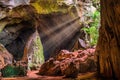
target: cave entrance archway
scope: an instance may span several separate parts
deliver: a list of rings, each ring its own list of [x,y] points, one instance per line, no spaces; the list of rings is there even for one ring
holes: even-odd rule
[[[41,22],[39,30],[42,42],[43,42],[43,46],[46,52],[45,52],[46,54],[44,55],[48,58],[47,59],[51,56],[48,54],[54,53],[55,48],[60,50],[61,49],[65,49],[63,48],[69,49],[65,47],[68,46],[70,47],[68,48],[72,48],[69,46],[73,46],[75,42],[78,38],[80,36],[79,32],[80,28],[79,21],[78,23],[79,17],[77,15],[77,11],[76,13],[74,9],[73,12],[74,14],[75,12],[75,17],[71,16],[71,13],[59,14],[61,13],[55,13],[47,15],[40,15],[40,20],[41,18],[40,24]],[[13,40],[14,38],[13,42],[9,42],[12,44],[5,44],[6,48],[12,53],[14,53],[15,50],[15,57],[16,56],[20,56],[16,54],[21,53],[23,53],[23,49],[24,49],[25,43],[27,39],[26,38],[28,38],[28,34],[29,36],[33,31],[34,33],[34,30],[30,30],[33,28],[29,28],[28,31],[28,33],[26,29],[19,33],[19,31],[17,32],[16,30],[15,36],[13,36]],[[31,26],[31,25],[33,26],[31,21],[25,21],[24,23],[24,21],[19,23],[18,24],[20,24],[20,27],[21,27],[21,23],[23,27],[24,25],[24,29],[26,26]],[[5,36],[7,37],[3,37],[6,39],[0,40],[4,41],[3,44],[7,40],[8,40],[9,37]],[[17,27],[19,26],[19,25],[17,25],[17,23],[15,24],[11,25],[7,25],[9,28],[9,26],[13,26],[13,25]],[[32,7],[24,6],[20,7],[22,8],[21,10],[25,8],[25,7],[30,8]],[[14,35],[13,34],[14,32],[15,31],[11,32],[8,29],[8,32],[10,32],[10,35]],[[21,48],[16,48],[18,47],[17,43],[18,44],[22,46],[22,50]],[[90,1],[87,0],[82,0],[89,4],[88,2]],[[47,41],[51,39],[51,37],[54,37],[53,40],[51,41]],[[14,43],[16,47],[15,48],[17,49],[11,49],[15,47],[13,45]],[[91,22],[88,24],[83,25],[83,26],[87,25],[88,27]],[[16,37],[18,33],[20,34],[19,35],[17,39]],[[56,36],[57,39],[55,39],[55,34],[58,33]],[[51,33],[46,33],[49,32],[49,30],[53,32]],[[90,37],[88,35],[86,39],[87,39]],[[85,7],[86,10],[89,7]],[[92,17],[96,17],[96,13],[95,15]],[[23,37],[25,37],[25,39],[26,40],[21,40],[24,39]],[[60,46],[56,46],[57,43]],[[48,48],[46,50],[46,46],[50,48]],[[99,3],[95,3],[94,5],[98,4]],[[15,42],[14,40],[18,41],[19,42]],[[24,43],[24,44],[19,43],[21,42]],[[14,16],[15,18],[18,16]],[[18,10],[21,8],[16,9]],[[90,14],[86,15],[89,16],[89,15]],[[53,29],[55,30],[50,30]],[[66,39],[64,38],[67,37]],[[89,41],[90,40],[92,39],[89,39]],[[31,14],[30,12],[29,14]],[[86,16],[85,14],[84,16]],[[19,17],[21,17],[20,15]],[[17,29],[16,27],[15,29]],[[94,29],[93,27],[92,29]],[[61,39],[61,43],[60,41]],[[94,26],[94,23],[93,24]],[[5,33],[5,30],[4,31]],[[26,35],[23,35],[24,34]],[[94,43],[94,40],[93,41]],[[92,44],[92,41],[91,42]],[[18,50],[20,51],[17,51]]]

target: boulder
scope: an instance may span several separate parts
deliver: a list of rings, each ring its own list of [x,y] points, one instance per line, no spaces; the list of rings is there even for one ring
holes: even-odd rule
[[[59,60],[63,60],[67,58],[71,58],[75,55],[71,53],[73,52],[69,52],[68,50],[61,50],[59,54],[57,55],[56,59]]]
[[[71,58],[63,60],[60,64],[60,66],[62,74],[63,75],[66,77],[76,78],[79,72],[77,71],[79,71],[77,67],[76,66],[76,65],[73,61],[73,59],[69,59]]]
[[[42,65],[39,72],[40,75],[46,75],[53,76],[57,76],[61,75],[67,77],[76,78],[79,73],[84,73],[94,71],[96,71],[96,65],[94,60],[95,59],[90,57],[95,55],[91,55],[89,54],[94,54],[94,50],[88,49],[86,50],[79,50],[74,52],[70,52],[66,50],[59,51],[61,52],[55,57],[57,58],[51,58]]]
[[[39,71],[39,74],[42,75],[54,76],[57,75],[55,76],[61,75],[60,64],[59,66],[59,61],[55,61],[55,59],[51,58],[49,60],[44,63],[41,67]]]

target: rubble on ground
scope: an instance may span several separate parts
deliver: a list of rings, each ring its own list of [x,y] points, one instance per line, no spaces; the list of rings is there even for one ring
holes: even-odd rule
[[[66,50],[61,50],[59,54],[54,58],[51,58],[42,65],[39,71],[39,74],[42,75],[56,76],[60,76],[61,75],[66,77],[70,77],[74,78],[77,77],[78,74],[81,73],[91,72],[96,71],[96,65],[94,60],[95,50],[96,49],[94,49],[88,48],[90,49],[83,50],[79,50],[72,52],[70,52]]]

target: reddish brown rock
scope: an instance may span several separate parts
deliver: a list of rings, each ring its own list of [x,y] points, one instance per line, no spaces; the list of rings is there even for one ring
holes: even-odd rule
[[[64,73],[65,77],[67,77],[76,78],[78,75],[79,71],[75,64],[72,62],[70,62],[70,63],[66,69],[65,68]]]
[[[84,73],[94,71],[96,70],[96,65],[94,60],[90,59],[84,60],[86,61],[81,61],[80,58],[76,58],[74,61],[74,63],[76,66],[76,67],[79,71],[79,73]]]
[[[78,73],[78,67],[77,69],[76,64],[74,64],[73,59],[68,58],[66,59],[62,61],[61,60],[60,67],[62,74],[63,75],[66,77],[70,77],[74,78],[77,77]]]
[[[4,59],[0,54],[0,69],[2,69],[5,65]]]
[[[79,50],[74,52],[70,52],[66,50],[62,50],[57,56],[54,60],[54,58],[51,58],[42,65],[40,70],[39,73],[39,74],[43,75],[56,76],[61,75],[66,77],[70,77],[74,78],[77,77],[78,73],[84,73],[92,71],[95,71],[96,67],[94,59],[89,58],[94,55],[90,55],[89,57],[89,54],[94,54],[94,50],[91,51],[91,49],[88,49],[88,51],[86,50]]]
[[[96,71],[97,67],[97,65],[93,59],[88,59],[87,62],[88,65],[89,63],[89,68],[87,69],[91,72]]]
[[[76,51],[72,53],[74,56],[75,57],[77,57],[79,53],[80,52]]]
[[[60,64],[59,66],[59,61],[56,61],[52,58],[49,59],[49,60],[44,63],[41,67],[39,71],[39,74],[42,75],[54,76],[57,75],[55,76],[60,75],[61,75]]]
[[[59,60],[63,60],[67,58],[71,58],[75,55],[71,54],[73,53],[66,50],[61,50],[59,54],[58,54],[56,59]]]
[[[81,62],[84,62],[88,59],[88,55],[83,51],[84,52],[79,53],[77,57]]]
[[[4,66],[8,64],[12,64],[13,58],[13,57],[1,43],[0,46],[0,69],[4,67]]]
[[[51,68],[55,66],[54,61],[54,60],[55,59],[51,58],[43,64],[40,69],[39,72],[40,75],[48,75],[47,71]]]
[[[95,52],[95,49],[93,48],[89,48],[85,50],[88,52],[88,56],[94,56]]]
[[[64,73],[65,71],[73,60],[69,58],[66,59],[60,62],[60,68],[63,75],[64,75]]]

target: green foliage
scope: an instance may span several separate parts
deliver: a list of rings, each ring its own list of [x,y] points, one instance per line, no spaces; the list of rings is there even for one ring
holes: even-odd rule
[[[8,65],[6,66],[1,70],[3,78],[4,77],[10,77],[21,76],[25,76],[26,75],[26,71],[24,67],[20,66],[17,67],[12,65]]]
[[[8,65],[3,69],[2,69],[1,73],[2,71],[2,76],[5,77],[14,77],[16,74],[13,66],[9,65]]]
[[[93,15],[91,15],[92,22],[89,23],[90,26],[89,27],[85,27],[81,30],[84,30],[87,34],[88,36],[89,34],[90,39],[89,40],[89,44],[92,46],[96,45],[98,37],[98,31],[100,19],[100,12],[99,11],[95,11],[97,12],[93,13]]]
[[[21,66],[17,66],[16,68],[15,66],[15,72],[17,75],[18,76],[26,76],[27,72],[27,71],[26,67]]]

